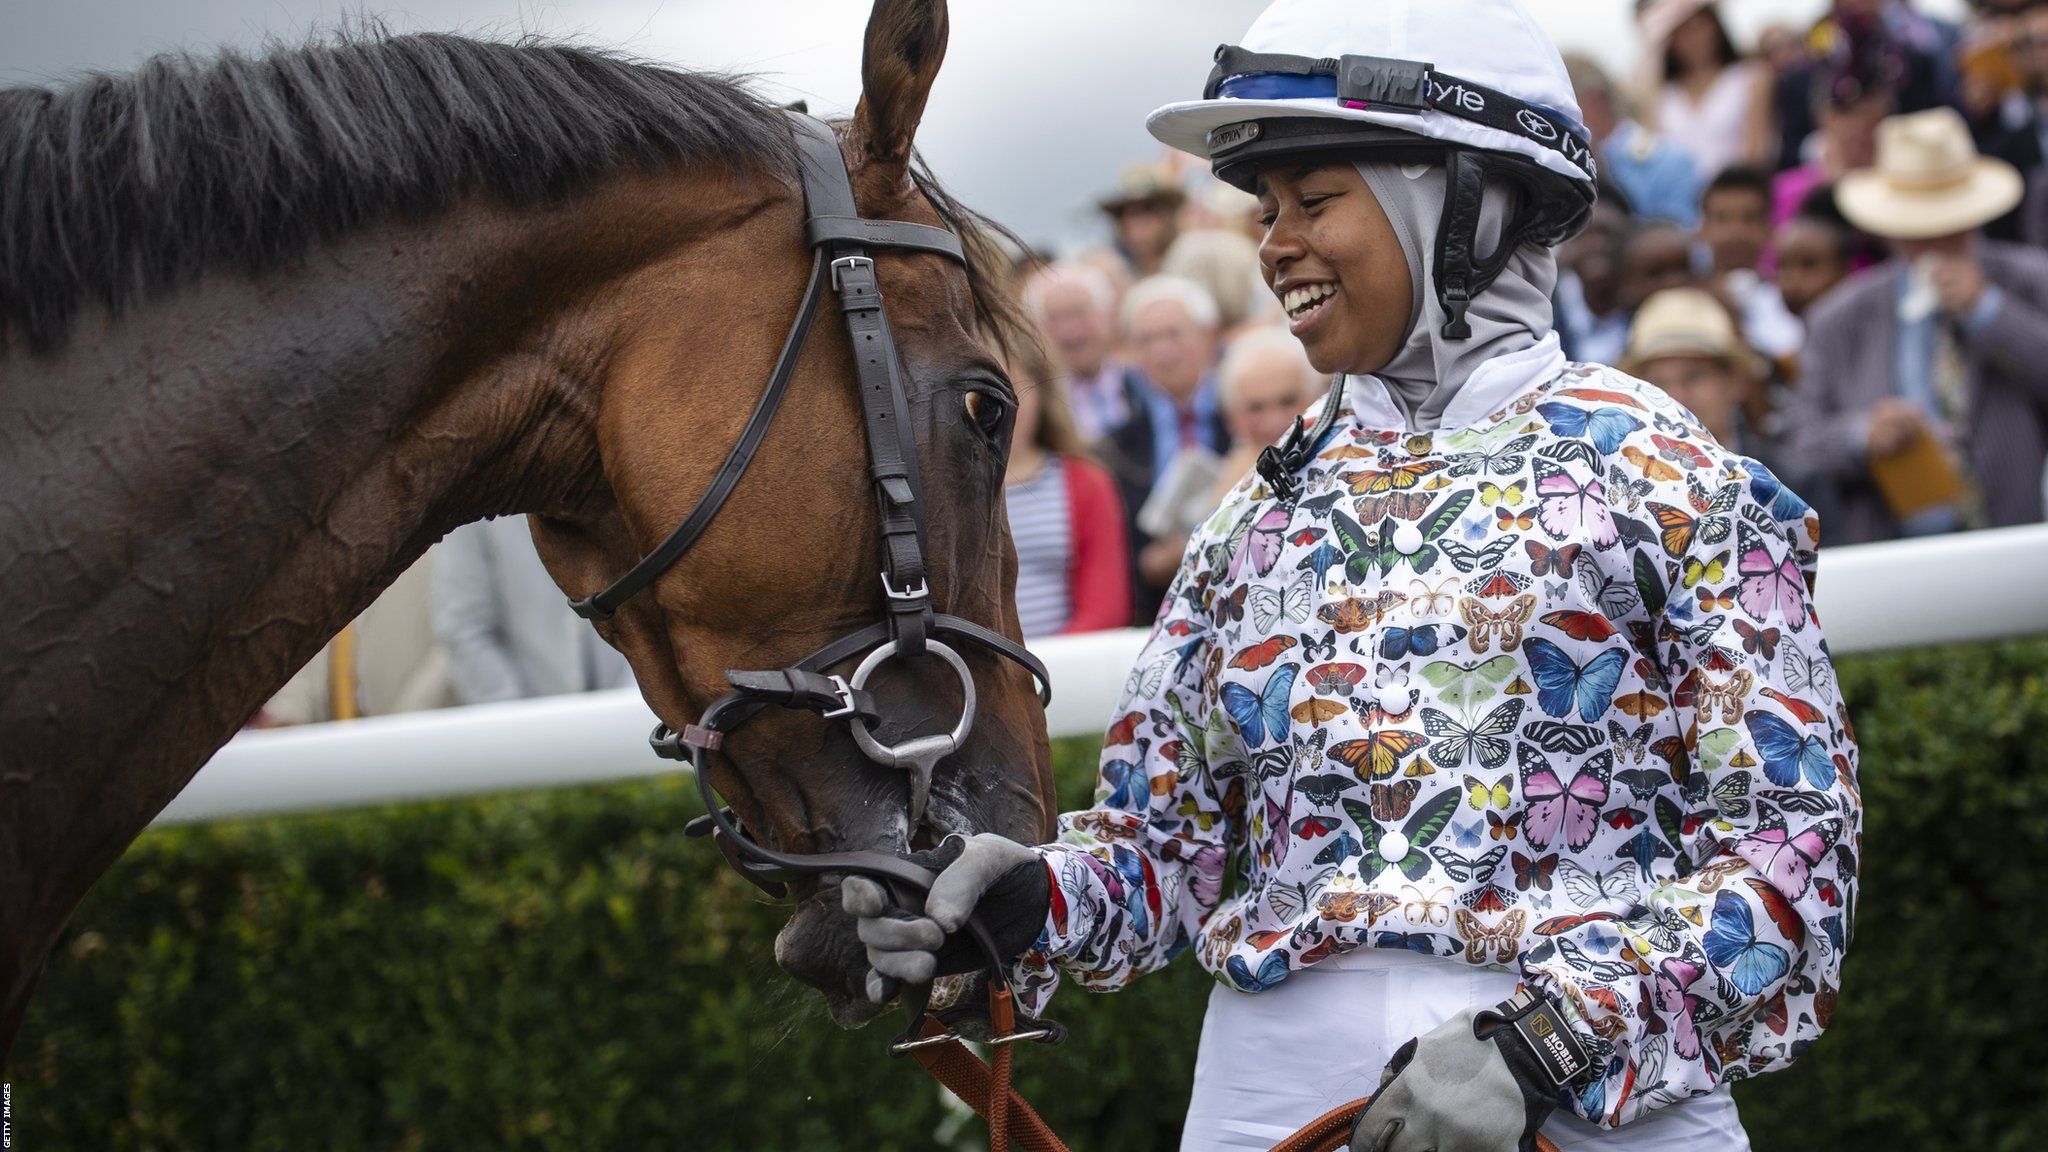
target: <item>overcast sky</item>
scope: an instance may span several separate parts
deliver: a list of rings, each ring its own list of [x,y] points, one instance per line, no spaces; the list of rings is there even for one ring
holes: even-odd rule
[[[919,144],[942,179],[972,205],[993,214],[1036,243],[1070,242],[1093,233],[1092,194],[1112,180],[1118,164],[1156,149],[1142,127],[1145,114],[1162,103],[1198,96],[1216,43],[1237,41],[1267,0],[953,0],[948,58],[927,112]],[[453,30],[500,37],[531,30],[613,47],[676,66],[755,72],[770,95],[808,98],[815,112],[846,114],[858,97],[861,38],[869,5],[858,0],[402,0],[390,3],[318,0],[0,0],[0,84],[50,83],[83,68],[124,70],[161,49],[258,45],[267,35],[295,39],[354,13],[373,13],[397,29]],[[1524,0],[1562,47],[1587,51],[1625,68],[1636,51],[1628,0]],[[1723,6],[1741,39],[1769,20],[1812,17],[1824,0],[1728,0]],[[1921,0],[1927,12],[1953,13],[1961,0]]]

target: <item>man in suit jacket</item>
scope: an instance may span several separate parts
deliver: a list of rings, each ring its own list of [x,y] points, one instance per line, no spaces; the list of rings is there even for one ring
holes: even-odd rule
[[[525,515],[476,522],[453,530],[439,547],[433,573],[433,624],[451,662],[455,696],[464,705],[630,686],[634,682],[624,657],[602,640],[588,623],[576,616],[540,560]]]
[[[1790,453],[1823,490],[1813,493],[1833,514],[1825,520],[1830,543],[1858,542],[1966,528],[2035,522],[2043,518],[2043,468],[2048,456],[2048,254],[1984,239],[1980,230],[2019,203],[2023,182],[2009,163],[1977,155],[1966,126],[1953,110],[1943,108],[1888,119],[1881,127],[1877,165],[1842,178],[1837,201],[1851,223],[1891,242],[1894,259],[1838,287],[1812,307],[1800,385],[1790,397]],[[1946,449],[1967,483],[1965,497],[1902,515],[1885,499],[1872,474],[1872,463],[1911,450],[1925,432]]]
[[[1154,538],[1137,529],[1137,517],[1151,492],[1182,449],[1198,448],[1221,457],[1230,442],[1222,418],[1215,372],[1219,335],[1219,312],[1207,291],[1191,280],[1162,274],[1137,283],[1125,297],[1122,314],[1125,332],[1146,383],[1126,380],[1130,419],[1108,436],[1103,448],[1104,461],[1118,480],[1128,519],[1133,553],[1134,622],[1149,625],[1180,563],[1185,538]]]

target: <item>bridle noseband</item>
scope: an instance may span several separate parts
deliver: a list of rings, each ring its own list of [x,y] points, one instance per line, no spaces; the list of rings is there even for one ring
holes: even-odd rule
[[[874,852],[793,854],[767,849],[747,835],[711,789],[706,754],[720,748],[724,736],[768,704],[811,711],[848,724],[857,746],[875,762],[909,772],[911,830],[926,818],[933,768],[963,745],[975,718],[978,697],[968,664],[946,640],[974,645],[1018,663],[1036,678],[1041,702],[1050,702],[1049,678],[1042,663],[1020,645],[986,627],[932,610],[921,484],[902,371],[883,306],[871,250],[934,252],[966,265],[960,237],[942,228],[908,222],[861,219],[838,139],[828,124],[794,111],[791,118],[807,212],[806,239],[815,256],[807,287],[766,387],[712,483],[687,516],[658,546],[609,587],[570,605],[585,620],[604,620],[678,561],[704,532],[751,463],[785,394],[828,288],[836,294],[852,345],[882,542],[884,620],[828,644],[787,669],[725,672],[732,690],[713,702],[697,723],[676,732],[658,723],[649,740],[658,756],[690,762],[707,812],[687,829],[694,835],[711,834],[742,874],[772,892],[796,875],[860,874],[884,883],[901,906],[918,910],[934,874],[909,860]],[[865,686],[876,669],[891,659],[914,659],[929,652],[957,674],[963,691],[962,714],[951,730],[885,746],[870,731],[880,714]],[[1002,962],[984,926],[971,920],[967,929],[990,956],[991,979],[1008,988]],[[828,670],[866,653],[849,678]],[[921,990],[911,1018],[916,1028],[929,987]]]

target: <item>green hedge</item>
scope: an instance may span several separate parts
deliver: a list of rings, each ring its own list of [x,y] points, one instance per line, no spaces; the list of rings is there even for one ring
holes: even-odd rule
[[[696,807],[681,779],[150,833],[98,885],[63,937],[10,1061],[16,1146],[33,1152],[214,1149],[930,1149],[947,1118],[934,1089],[879,1054],[886,1025],[841,1034],[769,958],[781,912],[728,872],[716,853],[675,833]],[[1797,1068],[1744,1085],[1738,1095],[1758,1149],[2037,1149],[2048,1139],[2048,918],[2039,895],[2048,825],[2048,643],[2032,642],[1846,660],[1841,669],[1862,742],[1868,820],[1862,910],[1834,1029]],[[1022,1087],[1080,1151],[1175,1148],[1208,977],[1188,959],[1116,996],[1064,992],[1054,1004],[1074,1033],[1065,1047],[1020,1052]],[[1090,748],[1071,741],[1059,749],[1064,804],[1084,803],[1093,779]]]

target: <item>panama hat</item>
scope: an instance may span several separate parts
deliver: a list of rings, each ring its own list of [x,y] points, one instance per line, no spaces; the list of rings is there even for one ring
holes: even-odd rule
[[[2022,201],[2025,183],[2018,170],[2002,159],[1979,156],[1965,121],[1952,108],[1940,108],[1887,118],[1879,124],[1876,166],[1847,173],[1837,183],[1835,197],[1844,216],[1855,226],[1874,235],[1895,240],[1929,239],[1970,231],[2004,215]]]
[[[1752,378],[1762,378],[1764,365],[1760,356],[1738,335],[1728,310],[1714,295],[1697,288],[1671,288],[1654,293],[1641,305],[1630,328],[1626,350],[1616,368],[1635,375],[1645,363],[1668,357],[1688,356],[1720,360]]]

